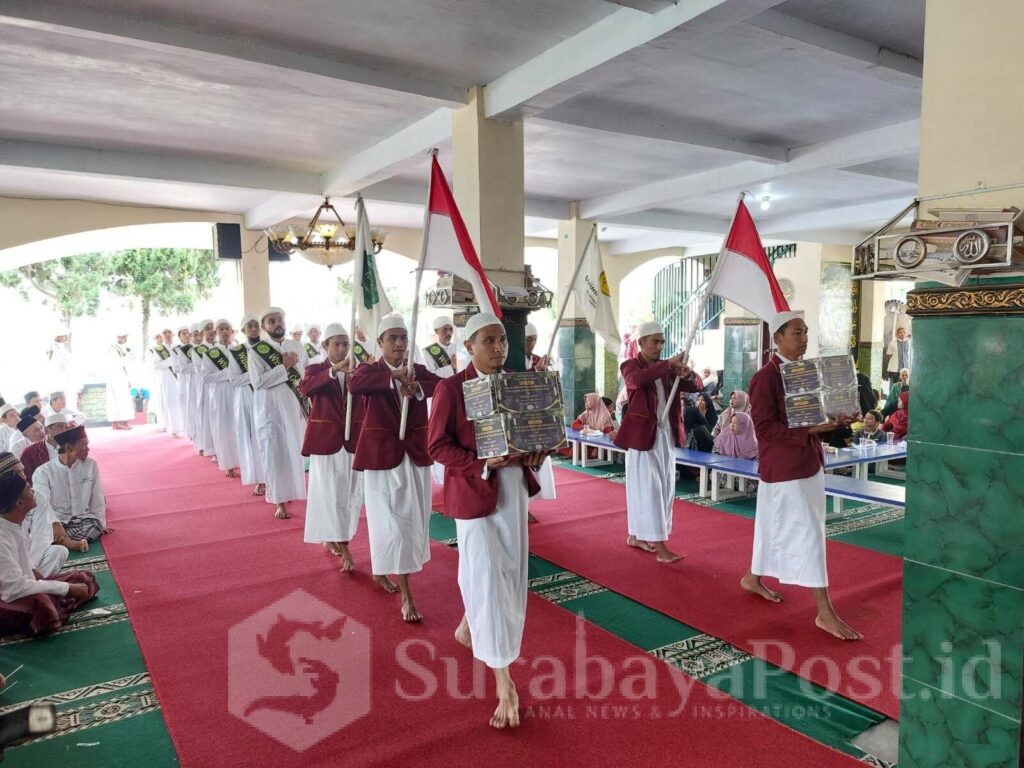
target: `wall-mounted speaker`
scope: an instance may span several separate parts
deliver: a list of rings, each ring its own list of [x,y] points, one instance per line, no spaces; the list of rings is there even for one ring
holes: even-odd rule
[[[230,260],[241,260],[242,256],[241,247],[240,224],[218,223],[214,225],[214,250],[216,258]]]

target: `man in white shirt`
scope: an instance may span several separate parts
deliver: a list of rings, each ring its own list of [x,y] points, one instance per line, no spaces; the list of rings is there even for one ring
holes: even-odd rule
[[[251,347],[248,358],[250,378],[253,387],[258,441],[266,478],[266,501],[276,505],[275,517],[279,519],[291,518],[287,505],[289,501],[306,498],[304,463],[301,448],[309,406],[308,401],[298,390],[307,361],[306,352],[298,341],[285,338],[284,310],[271,306],[263,312],[260,319],[261,327],[269,339],[259,341]]]
[[[56,332],[53,343],[47,351],[47,356],[49,361],[51,388],[64,391],[70,398],[76,405],[80,387],[74,372],[73,358],[68,346],[69,334],[67,329],[62,328]]]
[[[33,490],[24,479],[14,472],[10,471],[0,475],[0,635],[17,634],[40,636],[51,633],[63,627],[72,611],[83,603],[94,598],[99,589],[94,576],[86,571],[73,571],[44,579],[32,567],[30,560],[30,545],[22,524],[37,504]]]
[[[323,351],[319,344],[322,332],[321,327],[317,324],[310,324],[307,330],[307,341],[303,346],[307,353],[308,364],[315,362],[320,362],[325,359]]]
[[[216,328],[213,320],[205,319],[199,323],[202,336],[200,343],[193,348],[192,355],[194,374],[193,389],[196,411],[196,434],[192,445],[200,454],[214,458],[215,451],[208,414],[210,394],[210,389],[207,379],[211,371],[205,360],[206,355],[216,340]]]
[[[29,446],[42,440],[45,435],[43,426],[32,412],[37,409],[33,406],[22,411],[21,417],[17,424],[17,431],[10,441],[8,449],[16,458],[20,458],[25,449]]]
[[[48,404],[44,405],[41,412],[44,419],[56,414],[62,414],[70,421],[78,425],[84,425],[87,418],[83,412],[68,407],[65,392],[61,391],[56,391],[51,393],[48,399]]]
[[[114,532],[106,524],[106,504],[96,462],[88,457],[89,443],[84,427],[79,426],[56,435],[59,453],[57,461],[51,461],[39,467],[33,475],[33,486],[41,501],[47,502],[53,510],[57,522],[61,524],[69,536],[76,539],[98,540],[102,535]]]
[[[243,485],[254,485],[252,496],[263,496],[266,492],[264,470],[258,444],[254,408],[253,389],[249,373],[249,358],[251,347],[260,341],[260,328],[258,315],[252,314],[242,318],[241,326],[246,339],[243,343],[229,348],[229,359],[234,395],[235,430],[236,446]]]
[[[175,369],[177,358],[173,348],[174,335],[170,328],[165,328],[159,342],[154,344],[152,361],[160,391],[160,409],[158,415],[165,431],[177,437],[181,435],[183,430],[180,396],[179,392],[178,375]]]
[[[208,350],[203,362],[206,369],[207,403],[206,417],[215,455],[220,469],[224,471],[226,477],[237,477],[236,467],[239,463],[237,445],[234,403],[235,389],[232,379],[229,345],[233,330],[230,321],[219,318],[215,324],[217,340]]]
[[[9,403],[5,403],[0,408],[0,451],[8,451],[10,443],[17,432],[17,425],[19,418],[18,411]]]
[[[454,328],[451,317],[441,316],[435,319],[433,325],[437,342],[424,348],[424,365],[431,372],[441,378],[447,378],[455,374],[458,369],[456,344],[454,342]]]
[[[108,371],[106,383],[107,417],[113,429],[123,430],[132,428],[129,422],[135,419],[135,404],[131,396],[131,386],[128,371],[130,351],[126,345],[127,333],[119,333],[115,344],[111,345],[109,352]]]

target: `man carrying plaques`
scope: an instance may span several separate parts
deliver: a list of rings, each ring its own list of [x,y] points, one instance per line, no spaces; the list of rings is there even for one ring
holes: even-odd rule
[[[492,314],[482,313],[472,316],[465,327],[466,346],[472,362],[453,377],[442,381],[435,389],[428,441],[431,458],[445,465],[445,514],[456,519],[459,559],[459,586],[466,612],[454,636],[494,671],[499,703],[489,723],[496,728],[515,727],[519,725],[518,697],[508,669],[519,656],[526,611],[528,548],[527,518],[529,497],[541,491],[535,473],[546,457],[546,452],[500,456],[484,460],[478,458],[474,423],[467,418],[462,384],[479,376],[502,372],[508,350],[507,338],[501,322]]]
[[[851,419],[845,415],[815,426],[792,428],[787,413],[781,365],[799,360],[807,349],[807,329],[802,312],[780,312],[768,322],[777,350],[770,361],[755,374],[750,384],[751,411],[758,443],[760,480],[758,492],[751,568],[741,580],[742,588],[773,603],[782,602],[782,596],[762,583],[762,576],[774,577],[784,584],[793,584],[812,589],[817,605],[816,627],[844,640],[859,640],[862,636],[837,616],[829,599],[825,545],[825,522],[824,457],[820,435],[850,423]]]

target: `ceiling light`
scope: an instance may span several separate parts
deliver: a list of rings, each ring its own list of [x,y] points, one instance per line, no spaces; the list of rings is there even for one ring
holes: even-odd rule
[[[288,255],[297,252],[310,261],[331,268],[352,258],[356,243],[356,228],[347,226],[326,197],[309,223],[303,227],[293,227],[286,223],[273,226],[265,230],[270,246],[278,253]],[[380,253],[386,235],[378,230],[372,230],[371,237],[373,254]]]
[[[770,196],[766,195],[762,197],[760,204],[760,208],[763,212],[769,210],[771,204],[771,200]]]

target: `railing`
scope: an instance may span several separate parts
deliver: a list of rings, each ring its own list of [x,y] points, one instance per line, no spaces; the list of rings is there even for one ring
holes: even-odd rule
[[[718,253],[704,256],[685,258],[664,268],[655,276],[652,306],[654,319],[665,327],[666,352],[670,353],[682,348],[690,328],[697,324],[694,344],[702,344],[704,331],[719,329],[725,301],[717,295],[711,296],[701,317],[697,317],[702,295],[717,261]],[[797,244],[792,243],[765,248],[765,254],[771,264],[780,259],[795,257]]]

